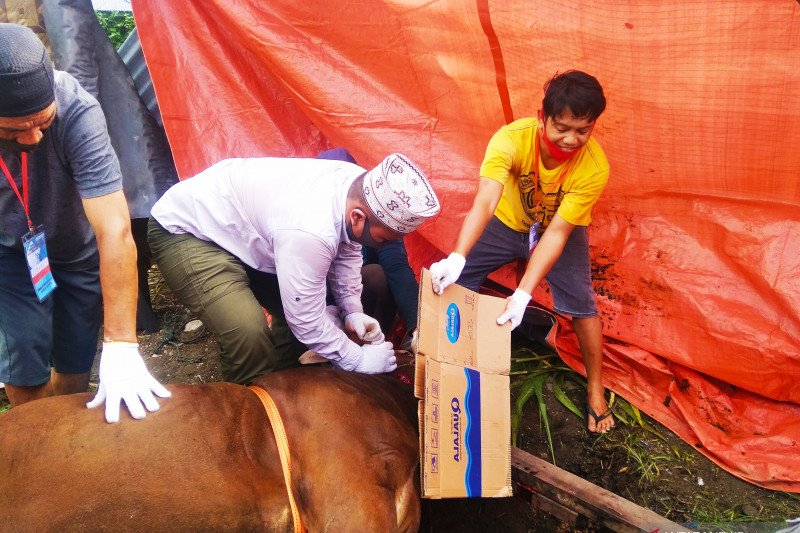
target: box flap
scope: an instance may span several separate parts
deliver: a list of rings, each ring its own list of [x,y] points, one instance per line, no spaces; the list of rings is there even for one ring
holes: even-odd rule
[[[441,296],[433,293],[430,271],[423,268],[421,275],[418,322],[419,334],[419,353],[437,360],[474,368],[487,372],[508,374],[510,367],[510,343],[511,327],[508,323],[502,326],[496,325],[496,319],[505,309],[505,299],[476,293],[456,284],[447,287]]]

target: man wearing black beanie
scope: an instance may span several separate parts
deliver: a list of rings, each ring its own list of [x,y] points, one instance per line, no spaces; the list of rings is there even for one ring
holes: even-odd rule
[[[105,338],[99,366],[100,386],[88,408],[104,404],[107,422],[119,421],[120,402],[124,401],[134,419],[159,408],[154,396],[167,397],[171,394],[149,374],[140,355],[135,330],[137,291],[136,254],[118,161],[111,145],[102,111],[97,102],[66,72],[54,71],[45,47],[29,28],[13,24],[0,24],[0,183],[0,382],[4,382],[11,404],[18,405],[41,397],[87,391],[102,317]]]

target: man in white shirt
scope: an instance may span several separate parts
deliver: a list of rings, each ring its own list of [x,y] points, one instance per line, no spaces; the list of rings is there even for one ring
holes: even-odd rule
[[[378,246],[408,234],[439,213],[439,201],[423,172],[404,155],[391,154],[369,172],[352,163],[313,159],[266,158],[225,160],[172,187],[153,207],[149,228],[149,241],[155,260],[168,286],[188,309],[199,317],[220,338],[223,376],[230,381],[246,384],[259,375],[298,364],[297,358],[309,348],[342,369],[367,373],[391,372],[397,366],[393,351],[375,319],[364,314],[361,299],[361,245]],[[336,300],[337,317],[326,312],[326,279]],[[362,347],[350,340],[340,326],[366,343]],[[267,325],[262,307],[272,315],[271,327]]]

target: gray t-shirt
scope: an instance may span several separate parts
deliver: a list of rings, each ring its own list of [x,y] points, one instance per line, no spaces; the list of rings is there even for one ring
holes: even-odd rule
[[[83,209],[81,199],[107,195],[123,188],[118,161],[110,142],[103,112],[96,99],[86,92],[70,74],[55,70],[55,87],[56,117],[52,124],[45,132],[39,146],[28,155],[28,178],[30,217],[35,226],[43,225],[49,258],[54,266],[75,270],[97,264],[98,258],[95,236]],[[23,206],[11,187],[5,175],[0,175],[0,245],[22,252],[22,237],[28,230]],[[21,154],[0,149],[0,153],[22,195]]]

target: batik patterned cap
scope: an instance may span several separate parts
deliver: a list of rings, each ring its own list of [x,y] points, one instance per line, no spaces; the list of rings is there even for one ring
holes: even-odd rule
[[[392,153],[374,168],[365,174],[363,185],[364,196],[370,209],[382,223],[393,230],[406,234],[414,231],[422,224],[439,213],[440,207],[438,199],[425,174],[409,158],[397,153]]]

